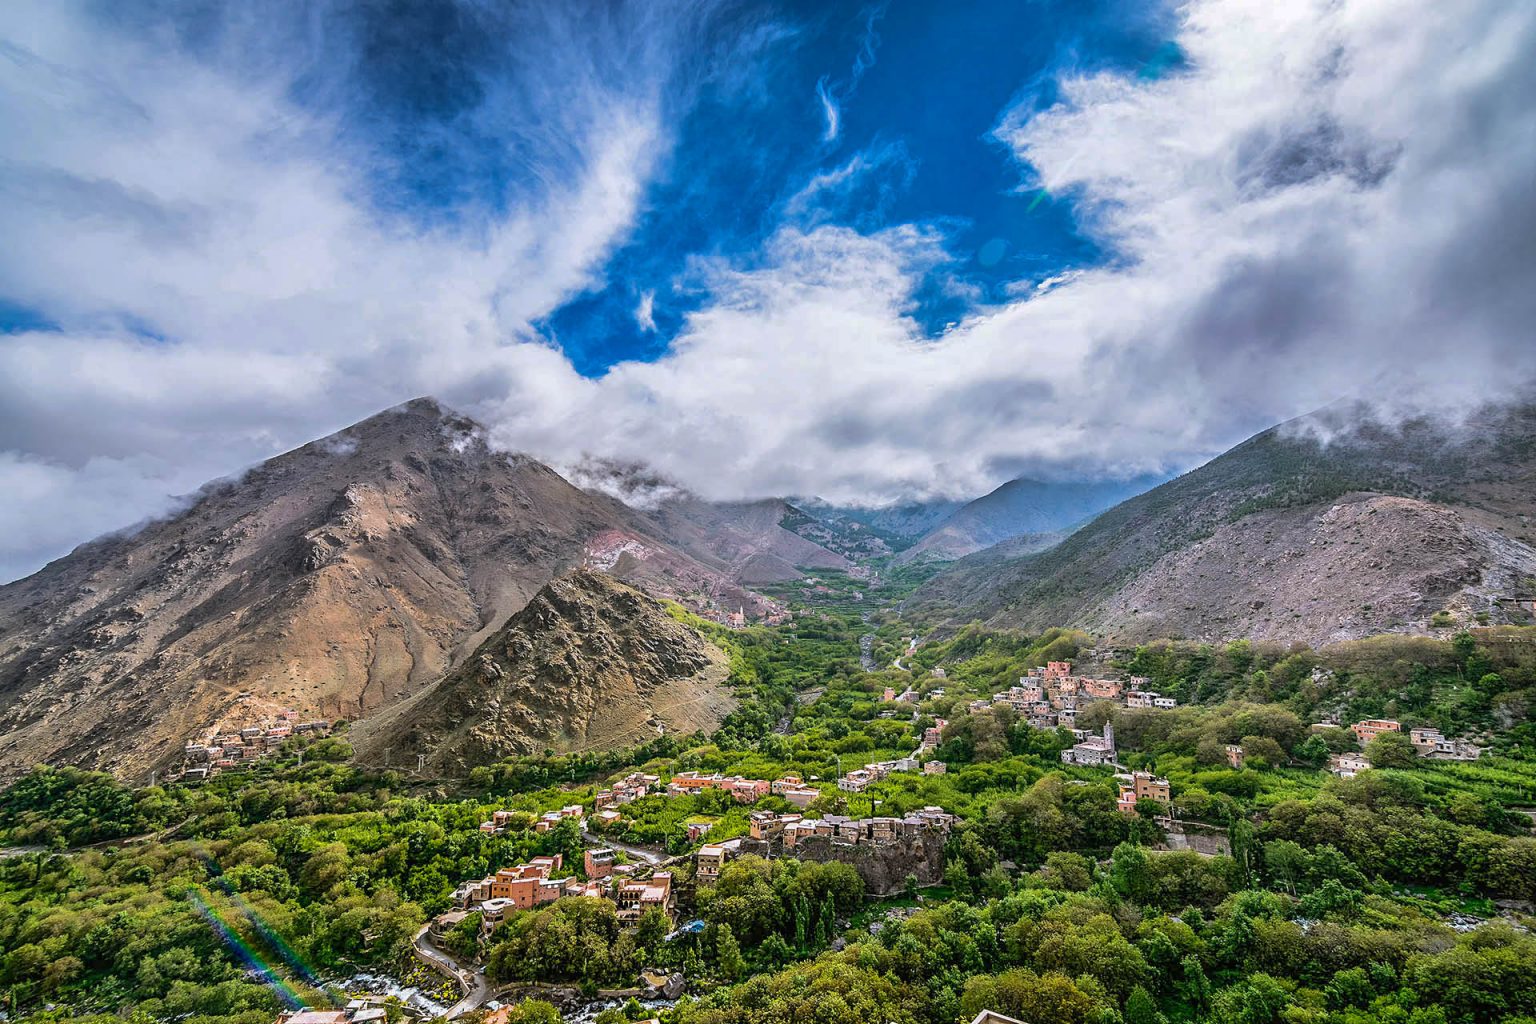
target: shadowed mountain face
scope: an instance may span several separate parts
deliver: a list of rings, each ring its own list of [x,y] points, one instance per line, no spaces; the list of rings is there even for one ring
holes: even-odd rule
[[[356,726],[352,737],[365,764],[412,763],[421,754],[435,773],[457,774],[510,755],[554,749],[562,752],[623,747],[663,734],[714,729],[736,703],[724,684],[728,671],[726,654],[672,617],[653,599],[602,574],[582,570],[551,581],[466,661],[433,687]]]
[[[1423,421],[1387,428],[1352,410],[1327,410],[1264,432],[1198,469],[1112,508],[1050,550],[1034,554],[986,549],[956,563],[913,595],[909,610],[1030,630],[1076,624],[1125,643],[1162,635],[1221,640],[1240,636],[1321,642],[1385,631],[1426,629],[1433,614],[1446,609],[1454,622],[1525,620],[1536,567],[1536,531],[1529,514],[1536,487],[1536,408],[1485,410],[1455,429]]]
[[[1151,487],[1157,481],[1153,478],[1085,483],[1047,483],[1023,478],[1011,481],[954,511],[899,556],[902,562],[924,558],[955,559],[1012,538],[1033,535],[1040,537],[1069,529],[1112,506]]]
[[[558,573],[589,563],[662,594],[706,593],[726,604],[753,607],[758,598],[733,580],[729,563],[703,550],[699,559],[669,542],[655,523],[614,499],[579,489],[534,459],[491,451],[476,424],[419,399],[264,463],[235,481],[209,486],[185,511],[132,532],[87,543],[33,576],[0,588],[0,774],[11,775],[41,761],[113,767],[130,776],[167,761],[187,737],[225,716],[238,701],[247,714],[284,708],[331,719],[365,716],[436,681]]]

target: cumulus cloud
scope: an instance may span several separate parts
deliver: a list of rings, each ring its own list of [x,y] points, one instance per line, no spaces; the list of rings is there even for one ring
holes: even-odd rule
[[[294,76],[235,71],[49,4],[9,4],[0,22],[0,291],[63,327],[9,336],[0,347],[0,483],[15,495],[0,529],[0,571],[23,572],[85,537],[153,512],[172,494],[418,393],[434,393],[488,423],[493,441],[572,466],[586,453],[644,463],[711,498],[794,493],[864,501],[977,493],[1013,475],[1128,476],[1195,464],[1259,428],[1349,394],[1439,412],[1507,395],[1533,371],[1536,118],[1536,10],[1485,0],[1452,5],[1396,0],[1192,0],[1179,10],[1183,69],[1159,79],[1103,74],[1063,78],[1056,106],[1001,111],[995,133],[1019,158],[1020,187],[1069,198],[1111,259],[1040,284],[1027,281],[932,339],[912,318],[917,295],[956,264],[942,223],[858,230],[796,210],[751,254],[700,254],[691,281],[708,296],[656,362],[618,364],[599,379],[582,378],[534,324],[602,277],[604,258],[632,226],[669,141],[663,88],[689,36],[661,37],[617,86],[606,63],[571,57],[539,96],[491,81],[484,94],[519,106],[518,127],[557,117],[554,129],[500,128],[517,153],[557,148],[560,157],[480,216],[424,225],[379,211],[354,169],[360,157],[336,118],[293,104]],[[873,159],[867,155],[797,192],[803,207]],[[559,53],[573,53],[572,26],[554,26]],[[546,51],[549,35],[508,44]],[[636,26],[613,25],[613,38],[637,39]]]

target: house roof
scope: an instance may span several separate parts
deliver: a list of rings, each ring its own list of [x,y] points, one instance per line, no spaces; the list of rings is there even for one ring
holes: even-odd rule
[[[989,1010],[983,1010],[972,1020],[970,1024],[1025,1024],[1021,1021]]]

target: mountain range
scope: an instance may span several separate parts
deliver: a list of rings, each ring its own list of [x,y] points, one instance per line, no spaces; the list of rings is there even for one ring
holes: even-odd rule
[[[1536,406],[1480,410],[1455,427],[1427,419],[1385,425],[1357,406],[1324,410],[1263,432],[1199,468],[1117,505],[1044,552],[1017,551],[1016,541],[969,555],[929,581],[907,603],[907,613],[1026,630],[1074,624],[1124,644],[1165,635],[1215,640],[1242,637],[1322,643],[1379,632],[1429,629],[1436,620],[1460,625],[1528,619],[1536,578],[1536,529],[1529,516],[1536,490]]]
[[[1529,619],[1536,594],[1536,538],[1529,510],[1536,487],[1536,406],[1482,410],[1449,427],[1438,420],[1385,424],[1358,407],[1335,407],[1265,431],[1197,469],[1138,494],[1149,481],[1087,485],[1014,481],[975,501],[915,503],[883,510],[839,508],[813,500],[707,501],[638,467],[581,468],[573,482],[532,457],[493,450],[479,424],[420,398],[204,488],[173,515],[85,544],[28,578],[0,587],[0,776],[14,776],[38,762],[70,763],[139,776],[176,760],[182,744],[219,724],[289,708],[314,717],[352,720],[366,756],[422,755],[441,768],[543,747],[578,749],[666,730],[706,729],[731,709],[718,650],[662,611],[652,598],[672,598],[704,614],[776,615],[780,605],[758,591],[805,574],[954,557],[906,601],[902,614],[928,628],[977,620],[1013,631],[1076,625],[1119,645],[1170,635],[1218,641],[1238,637],[1319,643],[1367,634]]]
[[[1126,481],[1111,481],[1052,483],[1023,478],[1007,482],[987,494],[957,508],[931,526],[896,559],[902,563],[928,558],[950,561],[1014,538],[1029,536],[1037,550],[1051,546],[1072,530],[1106,509],[1157,484],[1158,478],[1141,477]]]
[[[14,774],[44,760],[143,772],[174,758],[182,741],[227,716],[287,708],[330,720],[364,717],[441,679],[555,577],[580,566],[594,567],[657,594],[757,613],[773,607],[742,580],[787,577],[793,561],[845,567],[844,559],[776,526],[777,508],[752,508],[735,517],[684,499],[655,518],[604,494],[578,488],[532,457],[492,451],[478,425],[425,398],[397,407],[205,489],[176,514],[81,546],[32,576],[0,588],[0,774]]]

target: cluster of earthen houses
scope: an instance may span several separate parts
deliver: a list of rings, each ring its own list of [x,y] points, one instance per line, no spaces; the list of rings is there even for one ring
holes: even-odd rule
[[[749,804],[771,794],[781,796],[796,806],[804,807],[821,795],[819,790],[804,783],[798,776],[788,775],[773,781],[685,770],[672,776],[662,791],[666,796],[673,797],[695,794],[709,790],[719,790],[730,794],[737,802]],[[600,806],[629,802],[660,784],[655,776],[631,775],[608,791],[599,791]]]
[[[1419,756],[1437,760],[1472,761],[1479,759],[1483,750],[1468,740],[1447,738],[1439,729],[1431,727],[1418,727],[1408,729],[1410,742]],[[1379,734],[1403,732],[1401,724],[1397,720],[1377,719],[1364,719],[1348,727],[1363,747]],[[1337,776],[1349,778],[1371,766],[1363,754],[1345,753],[1332,756],[1329,761],[1328,770]],[[1334,727],[1331,722],[1314,724],[1313,729]]]
[[[1409,729],[1409,740],[1420,756],[1434,759],[1467,761],[1479,759],[1482,749],[1468,741],[1446,738],[1439,729],[1428,727],[1418,727]],[[1402,732],[1402,725],[1394,720],[1368,719],[1355,723],[1349,727],[1362,745],[1384,732]]]
[[[482,929],[489,932],[513,913],[546,905],[566,896],[602,897],[613,900],[621,924],[635,925],[648,909],[657,908],[672,922],[672,874],[660,871],[641,879],[635,866],[618,863],[613,850],[595,849],[584,851],[584,878],[556,877],[563,869],[562,855],[536,857],[526,863],[497,871],[494,875],[464,883],[455,890],[452,898],[459,913],[479,912]]]
[[[720,790],[728,793],[739,803],[753,803],[770,793],[784,798],[793,805],[803,808],[820,796],[820,790],[805,783],[798,775],[787,775],[772,781],[712,773],[706,774],[695,771],[684,771],[673,776],[664,786],[658,776],[634,772],[609,787],[596,791],[594,805],[600,820],[604,814],[609,814],[616,820],[618,816],[612,809],[632,802],[644,796],[658,793],[670,797],[684,796],[710,790]]]
[[[572,804],[559,809],[546,812],[531,821],[534,831],[542,833],[550,830],[566,819],[572,819],[580,823],[584,816],[584,808],[578,804]],[[501,834],[514,824],[527,821],[530,813],[520,811],[496,810],[490,818],[479,825],[479,831],[490,834]]]
[[[253,763],[273,752],[294,736],[323,736],[330,733],[331,722],[323,720],[302,721],[295,711],[282,711],[259,724],[227,732],[220,726],[215,726],[201,738],[187,741],[183,752],[184,764],[182,779],[186,781],[199,781],[225,770]]]
[[[890,761],[872,763],[850,771],[838,778],[838,788],[845,792],[860,792],[894,772],[916,772],[920,770],[928,775],[943,774],[946,770],[945,763],[936,760],[922,761],[920,756],[927,746],[921,746],[912,755]]]
[[[816,860],[824,847],[808,841],[823,839],[831,846],[894,846],[912,841],[926,834],[946,835],[953,827],[955,816],[935,806],[927,806],[918,811],[899,817],[853,818],[830,814],[814,820],[794,813],[781,814],[762,810],[751,814],[748,839],[768,844],[775,849]],[[743,838],[704,844],[696,854],[696,879],[700,885],[714,884],[725,863],[742,852]]]
[[[306,1008],[282,1013],[276,1019],[276,1024],[384,1024],[388,1015],[386,1008],[369,1000],[353,999],[345,1008],[333,1009],[312,1009]]]
[[[750,623],[744,608],[740,606],[734,611],[720,608],[711,601],[703,600],[690,602],[687,598],[682,602],[701,617],[733,629],[743,629]],[[793,620],[792,614],[788,609],[770,602],[760,609],[760,615],[757,621],[760,625],[773,626],[785,624]]]
[[[1072,675],[1071,662],[1050,662],[1045,666],[1033,668],[1014,687],[990,697],[969,702],[969,710],[975,712],[1002,705],[1008,706],[1035,728],[1074,727],[1076,713],[1092,702],[1111,701],[1133,709],[1170,709],[1177,706],[1177,700],[1146,688],[1149,681],[1146,677],[1132,676],[1129,680],[1103,679]]]

